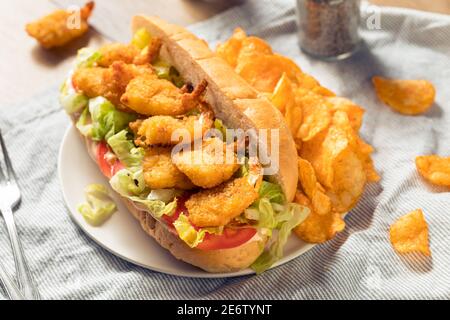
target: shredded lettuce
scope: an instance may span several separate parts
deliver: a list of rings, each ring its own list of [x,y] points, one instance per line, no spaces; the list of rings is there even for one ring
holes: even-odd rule
[[[149,192],[146,188],[144,179],[142,169],[138,168],[131,168],[129,169],[122,169],[114,175],[110,181],[112,188],[122,196],[143,205],[157,218],[167,215],[171,216],[174,212],[177,206],[177,198],[168,203],[161,200],[155,200],[151,197]]]
[[[190,222],[187,216],[181,213],[175,222],[174,221],[174,226],[179,236],[189,247],[194,248],[198,246],[204,239],[206,233],[215,234],[221,234],[223,229],[219,227],[217,228],[202,228],[198,230],[195,229]]]
[[[265,181],[263,181],[259,190],[259,199],[251,206],[245,210],[243,217],[240,219],[246,219],[248,223],[251,222],[256,223],[256,227],[260,230],[265,230],[266,234],[272,238],[270,247],[264,251],[252,265],[252,267],[258,274],[268,269],[283,256],[283,249],[292,230],[308,216],[309,212],[309,208],[293,203],[285,204],[285,198],[281,188],[279,185]],[[277,229],[277,233],[272,231]]]
[[[92,122],[91,136],[93,140],[100,141],[104,139],[108,140],[113,135],[128,127],[129,122],[136,120],[136,115],[119,111],[115,107],[113,104],[103,97],[97,97],[89,100],[89,112],[91,116]]]
[[[268,269],[277,261],[283,257],[283,250],[289,236],[294,228],[305,220],[309,214],[309,210],[308,208],[294,203],[286,204],[286,208],[279,218],[277,222],[278,226],[277,225],[278,232],[277,236],[272,238],[269,249],[265,250],[251,266],[254,271],[258,274],[262,273]]]
[[[76,61],[75,59],[75,64],[76,68],[86,68],[95,66],[96,62],[101,58],[101,53],[91,48],[83,48],[78,51]]]
[[[148,194],[147,199],[152,200],[159,200],[164,202],[167,203],[171,201],[176,197],[180,196],[183,192],[182,190],[172,189],[154,189]]]
[[[181,76],[177,70],[172,66],[168,63],[160,59],[157,59],[152,65],[158,78],[163,79],[170,81],[176,86],[180,88],[184,85],[184,82]]]
[[[137,30],[133,36],[131,43],[138,48],[142,50],[143,49],[148,46],[150,42],[152,37],[150,33],[144,28],[141,28]]]
[[[107,142],[119,160],[127,167],[136,167],[141,165],[144,155],[144,150],[140,147],[136,147],[131,139],[128,139],[128,130],[123,130],[108,138]]]
[[[100,226],[115,212],[117,208],[113,200],[110,198],[106,187],[100,184],[92,184],[87,186],[85,190],[85,194],[87,202],[79,205],[78,210],[82,215],[86,221],[90,224],[94,226]]]
[[[80,111],[87,106],[88,102],[88,97],[81,93],[76,92],[72,85],[70,76],[63,84],[60,90],[59,100],[61,105],[62,105],[68,114],[72,114]]]
[[[123,169],[119,171],[111,178],[110,183],[113,189],[121,195],[126,197],[139,196],[145,193],[146,186],[145,183],[143,172],[141,168],[131,168],[127,169]]]
[[[83,136],[90,137],[91,135],[92,126],[91,119],[90,117],[88,108],[85,108],[83,112],[81,114],[77,122],[76,123],[76,127],[80,132]]]
[[[283,204],[285,201],[285,197],[281,188],[279,185],[265,181],[263,181],[261,186],[259,190],[259,194],[260,198],[267,198],[270,202],[274,203]]]

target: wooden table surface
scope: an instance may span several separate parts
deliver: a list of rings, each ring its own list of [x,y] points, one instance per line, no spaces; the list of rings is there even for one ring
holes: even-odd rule
[[[4,12],[0,21],[0,42],[2,46],[0,53],[0,108],[19,103],[28,99],[38,92],[63,79],[78,48],[88,45],[97,46],[114,37],[124,34],[123,30],[127,30],[130,17],[137,13],[151,13],[184,25],[203,20],[223,11],[232,5],[232,1],[223,1],[221,5],[215,5],[197,0],[96,0],[97,7],[93,19],[93,25],[102,25],[102,33],[92,28],[88,35],[65,48],[52,51],[46,51],[37,46],[34,40],[28,37],[24,30],[25,24],[57,8],[66,7],[75,3],[82,3],[86,1],[70,0],[14,0],[14,1],[0,1],[0,12]],[[371,0],[374,4],[406,7],[442,13],[450,14],[450,0]]]

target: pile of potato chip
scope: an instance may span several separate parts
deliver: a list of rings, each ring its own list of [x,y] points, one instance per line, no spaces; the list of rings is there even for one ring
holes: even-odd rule
[[[295,201],[310,208],[312,214],[294,231],[302,240],[312,243],[322,243],[332,238],[346,226],[342,216],[354,207],[363,193],[366,183],[378,181],[380,178],[374,168],[371,156],[373,148],[362,140],[359,135],[364,113],[364,109],[347,99],[338,97],[331,91],[321,86],[317,80],[305,73],[290,59],[274,53],[269,45],[260,38],[246,35],[242,29],[236,29],[232,37],[217,48],[217,54],[227,61],[247,82],[269,99],[283,114],[295,140],[298,152],[299,180],[298,189]]]

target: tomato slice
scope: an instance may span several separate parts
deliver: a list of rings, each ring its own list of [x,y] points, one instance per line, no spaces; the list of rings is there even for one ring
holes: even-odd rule
[[[237,247],[245,243],[249,240],[256,234],[257,230],[252,227],[246,227],[242,228],[224,228],[222,235],[217,235],[206,233],[204,240],[195,248],[202,250],[212,250],[227,249]],[[178,218],[181,213],[183,213],[188,216],[189,214],[187,209],[185,203],[189,198],[191,194],[187,193],[178,198],[177,207],[174,213],[170,216],[164,215],[163,218],[165,222],[169,225],[169,227],[174,229],[173,224]],[[192,226],[198,230],[199,228],[194,225]]]
[[[124,168],[124,165],[117,159],[115,159],[113,163],[111,163],[106,159],[106,155],[110,150],[108,146],[105,141],[101,141],[98,145],[97,156],[97,160],[100,168],[102,172],[106,177],[111,178],[117,172]]]
[[[246,227],[237,229],[229,228],[225,228],[223,233],[220,235],[210,234],[206,234],[204,239],[196,248],[203,250],[212,250],[227,249],[237,247],[247,242],[256,234],[257,230],[251,227]]]

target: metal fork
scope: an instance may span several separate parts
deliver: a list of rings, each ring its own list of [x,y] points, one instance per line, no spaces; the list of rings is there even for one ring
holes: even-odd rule
[[[0,282],[3,286],[8,296],[13,300],[23,300],[24,298],[22,294],[19,290],[14,282],[5,271],[6,270],[1,262],[0,263]]]
[[[0,209],[6,224],[11,243],[19,285],[19,287],[23,292],[26,299],[39,299],[40,297],[31,275],[30,271],[26,262],[23,250],[19,240],[12,209],[16,207],[21,202],[21,194],[17,183],[17,179],[13,170],[11,162],[0,130],[0,142],[6,167],[6,176],[0,166]]]

